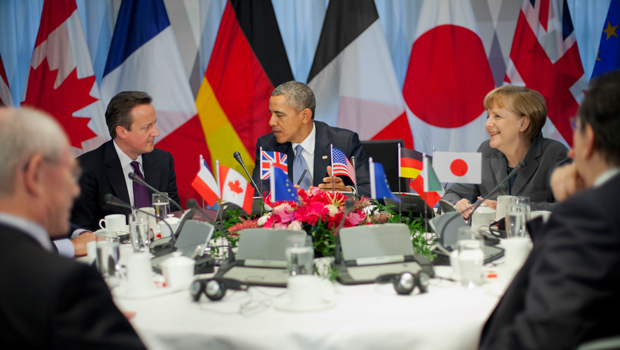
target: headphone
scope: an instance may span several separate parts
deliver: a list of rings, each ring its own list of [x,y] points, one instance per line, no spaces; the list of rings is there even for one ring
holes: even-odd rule
[[[198,279],[193,282],[190,287],[190,293],[193,299],[193,301],[198,302],[203,293],[212,301],[217,301],[222,299],[225,295],[227,289],[234,290],[239,290],[246,291],[249,287],[248,285],[235,280],[224,278],[212,278],[210,279]]]
[[[421,294],[423,293],[427,293],[430,280],[429,275],[423,271],[419,271],[418,273],[414,274],[410,272],[405,272],[398,274],[389,274],[378,276],[374,283],[384,284],[387,283],[393,283],[395,291],[400,295],[410,295],[416,286],[419,288]]]

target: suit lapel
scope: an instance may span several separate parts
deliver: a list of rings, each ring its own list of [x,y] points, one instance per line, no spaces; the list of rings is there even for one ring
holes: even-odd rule
[[[493,158],[491,161],[492,171],[495,178],[495,187],[506,178],[507,174],[507,162],[505,156],[499,151],[493,148]],[[508,194],[506,193],[501,193],[503,189],[499,188],[500,194]],[[487,193],[483,195],[488,195]]]
[[[119,159],[113,144],[113,141],[109,141],[104,150],[104,163],[106,166],[106,175],[115,196],[126,203],[130,203],[127,187],[124,177],[124,173]],[[127,215],[132,213],[128,208],[121,207],[120,210]]]
[[[525,167],[518,173],[514,183],[511,190],[511,195],[518,195],[528,182],[537,170],[539,166],[538,158],[540,157],[542,152],[541,148],[542,142],[542,137],[539,136],[535,138],[528,151],[524,159]]]
[[[331,164],[330,149],[330,143],[327,137],[327,132],[323,131],[324,125],[321,123],[315,122],[316,130],[316,135],[314,157],[314,164],[313,185],[317,186],[323,182],[323,178],[327,177],[327,173],[326,168]],[[328,156],[325,159],[324,156]]]

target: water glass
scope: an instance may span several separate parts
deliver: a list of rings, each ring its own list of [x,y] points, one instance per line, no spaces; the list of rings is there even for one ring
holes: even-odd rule
[[[168,194],[164,192],[160,193],[152,193],[152,205],[155,210],[155,214],[157,217],[157,223],[166,218],[170,211],[170,206],[168,198]]]
[[[130,235],[131,243],[135,252],[139,251],[140,249],[145,247],[149,247],[151,242],[149,226],[149,220],[144,216],[140,215],[136,212],[129,216],[130,226]]]
[[[525,211],[526,221],[529,221],[531,218],[531,206],[529,197],[525,196],[516,196],[518,197],[513,197],[511,200],[511,205],[512,211]],[[515,210],[514,207],[519,207],[524,209]]]
[[[289,276],[310,275],[314,275],[314,266],[313,262],[314,256],[314,250],[312,244],[312,237],[308,236],[295,235],[287,237],[285,254],[287,261],[287,268]]]
[[[463,287],[472,288],[478,287],[482,285],[484,258],[484,254],[482,248],[483,241],[479,239],[463,239],[458,242],[458,258],[461,280],[461,284]]]
[[[117,267],[120,256],[119,248],[120,244],[120,238],[114,234],[109,234],[95,234],[96,242],[96,265],[98,270],[105,279],[115,277],[118,271]]]
[[[521,207],[515,206],[517,207],[513,207],[513,211],[509,212],[506,217],[506,228],[507,238],[518,237],[526,237],[526,211]]]

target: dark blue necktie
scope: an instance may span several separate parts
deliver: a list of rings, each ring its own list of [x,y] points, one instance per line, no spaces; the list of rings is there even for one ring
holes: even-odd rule
[[[134,206],[138,208],[146,207],[150,207],[150,202],[148,194],[148,189],[143,185],[134,182],[133,184]],[[145,180],[143,175],[140,170],[140,165],[136,160],[130,163],[132,167],[140,179]]]

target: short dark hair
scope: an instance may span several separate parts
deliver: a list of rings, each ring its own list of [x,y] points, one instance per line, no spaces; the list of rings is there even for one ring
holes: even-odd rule
[[[620,129],[620,70],[615,70],[599,76],[591,80],[589,88],[579,109],[578,116],[581,125],[580,132],[584,132],[586,123],[590,125],[594,131],[595,141],[594,148],[601,152],[607,162],[614,165],[620,165],[620,138],[617,133]]]
[[[147,105],[152,103],[152,98],[147,93],[139,91],[124,91],[119,93],[110,100],[105,114],[106,122],[111,138],[115,139],[117,135],[116,132],[116,127],[121,126],[130,131],[133,120],[131,112],[133,108],[139,105]]]
[[[316,100],[313,92],[308,85],[295,81],[290,81],[277,86],[273,91],[271,96],[286,96],[288,104],[295,109],[298,114],[300,112],[307,107],[312,113],[312,119],[314,119]]]

